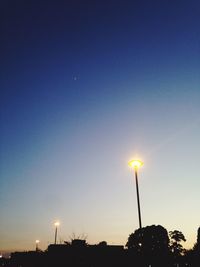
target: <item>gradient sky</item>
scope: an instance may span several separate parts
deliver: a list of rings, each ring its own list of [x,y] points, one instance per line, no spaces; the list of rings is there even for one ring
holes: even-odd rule
[[[200,4],[198,0],[133,1],[123,0],[11,1],[0,1],[2,16],[1,31],[1,86],[1,107],[0,220],[0,251],[35,249],[35,239],[41,240],[40,247],[44,250],[54,239],[54,231],[53,222],[58,218],[61,223],[58,234],[59,241],[69,240],[72,235],[87,235],[87,242],[93,244],[105,240],[111,244],[125,244],[130,233],[138,228],[138,220],[135,185],[132,172],[126,163],[136,156],[145,162],[139,173],[139,180],[143,226],[159,224],[165,227],[168,231],[177,229],[183,232],[187,240],[185,247],[192,247],[196,240],[197,229],[200,225],[200,177],[199,172],[200,142]]]

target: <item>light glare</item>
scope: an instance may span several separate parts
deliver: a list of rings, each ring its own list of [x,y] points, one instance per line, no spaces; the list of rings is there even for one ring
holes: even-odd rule
[[[128,165],[133,168],[136,169],[137,169],[143,165],[143,162],[139,160],[132,160],[130,161],[129,161]]]
[[[57,228],[60,224],[58,221],[54,223],[54,224]]]

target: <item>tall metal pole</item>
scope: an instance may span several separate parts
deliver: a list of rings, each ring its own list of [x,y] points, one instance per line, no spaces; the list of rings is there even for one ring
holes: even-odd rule
[[[38,242],[36,240],[36,251],[38,251]]]
[[[56,225],[55,232],[55,245],[57,242],[57,227]]]
[[[140,205],[139,192],[138,179],[137,168],[135,168],[135,178],[136,184],[137,198],[138,211],[139,223],[139,228],[142,228],[141,216]]]

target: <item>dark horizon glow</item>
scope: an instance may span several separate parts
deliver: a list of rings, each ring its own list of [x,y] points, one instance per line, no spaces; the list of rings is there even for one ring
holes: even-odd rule
[[[195,242],[200,220],[199,209],[200,204],[199,191],[200,186],[199,171],[200,145],[199,139],[200,133],[200,40],[199,1],[128,1],[79,1],[51,1],[4,2],[0,4],[3,11],[1,54],[1,114],[0,211],[1,215],[0,230],[0,251],[35,249],[35,239],[41,240],[39,246],[44,250],[54,239],[54,221],[59,219],[61,223],[58,233],[58,241],[67,240],[72,233],[88,235],[88,243],[97,243],[103,240],[117,244],[125,244],[130,233],[138,228],[136,195],[133,176],[127,164],[130,159],[137,157],[144,161],[144,165],[139,174],[142,218],[144,226],[154,224],[164,226],[168,231],[176,229],[183,232],[187,240],[185,247],[192,247]]]

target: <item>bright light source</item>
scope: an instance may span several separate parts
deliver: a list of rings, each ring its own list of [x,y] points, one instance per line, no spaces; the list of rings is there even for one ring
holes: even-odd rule
[[[60,224],[57,220],[54,224],[57,228]]]
[[[39,243],[41,242],[38,240],[35,241],[37,245]]]
[[[132,160],[127,164],[131,167],[137,169],[143,165],[143,162],[139,160]]]

